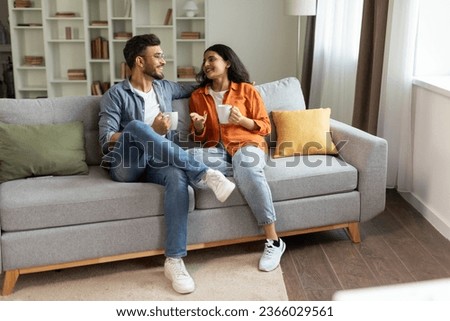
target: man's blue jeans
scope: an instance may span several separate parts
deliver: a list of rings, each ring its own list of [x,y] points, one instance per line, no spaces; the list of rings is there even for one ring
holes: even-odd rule
[[[110,173],[112,180],[120,182],[147,182],[159,184],[165,186],[164,200],[166,233],[165,252],[166,257],[182,257],[187,255],[186,247],[187,241],[187,220],[189,204],[188,189],[188,184],[194,184],[200,180],[208,168],[176,144],[155,132],[150,126],[141,121],[131,121],[124,129],[121,136],[107,156],[110,162]]]

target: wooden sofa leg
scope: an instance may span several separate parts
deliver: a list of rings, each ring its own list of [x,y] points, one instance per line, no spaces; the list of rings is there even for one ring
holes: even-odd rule
[[[5,296],[12,294],[14,290],[14,288],[19,276],[19,270],[10,270],[5,272],[4,280],[3,284],[2,295]]]
[[[350,238],[353,243],[360,243],[361,241],[359,226],[359,223],[357,222],[353,222],[355,223],[349,223],[347,230]]]

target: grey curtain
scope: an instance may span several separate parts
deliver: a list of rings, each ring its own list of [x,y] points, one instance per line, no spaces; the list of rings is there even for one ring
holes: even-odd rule
[[[305,43],[303,59],[302,66],[301,85],[306,105],[307,109],[309,106],[309,101],[311,85],[313,63],[314,47],[315,28],[316,18],[315,16],[307,16],[307,23],[305,39]]]
[[[363,130],[376,135],[377,129],[378,117],[380,98],[385,40],[389,0],[364,0],[360,47],[357,70],[354,107],[352,125]]]

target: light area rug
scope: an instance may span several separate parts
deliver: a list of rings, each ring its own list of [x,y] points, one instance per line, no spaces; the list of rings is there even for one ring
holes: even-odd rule
[[[262,272],[257,269],[258,261],[263,249],[263,243],[251,243],[191,251],[185,259],[185,263],[189,272],[196,282],[196,289],[193,293],[184,295],[178,294],[172,289],[170,281],[165,278],[163,269],[164,257],[159,256],[115,262],[94,265],[25,275],[21,275],[16,285],[14,293],[6,297],[0,296],[0,300],[47,301],[141,301],[149,300],[156,301],[233,301],[237,300],[248,301],[284,301],[288,299],[280,266],[272,272]],[[2,283],[3,279],[3,274],[0,278]]]

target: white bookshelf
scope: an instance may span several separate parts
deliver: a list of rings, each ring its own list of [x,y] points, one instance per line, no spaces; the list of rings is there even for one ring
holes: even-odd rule
[[[166,55],[165,78],[174,81],[194,81],[194,78],[179,78],[177,72],[178,67],[193,66],[196,73],[200,70],[203,52],[207,43],[206,21],[207,17],[207,0],[195,0],[199,8],[197,15],[191,18],[185,17],[183,7],[185,0],[35,0],[30,8],[14,8],[14,0],[8,0],[12,42],[11,47],[14,71],[16,98],[25,98],[71,96],[83,96],[91,94],[91,86],[94,81],[98,81],[113,84],[122,81],[121,64],[124,60],[122,51],[127,39],[117,39],[113,36],[119,32],[125,32],[132,35],[154,33],[162,40],[161,45]],[[91,51],[91,40],[100,37],[107,41],[108,56],[93,57]],[[68,69],[78,69],[85,70],[85,79],[68,79]],[[25,63],[25,56],[36,56],[44,58],[41,65]],[[200,32],[200,39],[182,39],[181,32]],[[165,24],[166,13],[172,8],[171,24]],[[70,39],[68,39],[66,28],[70,28]],[[72,12],[74,16],[67,14]]]

